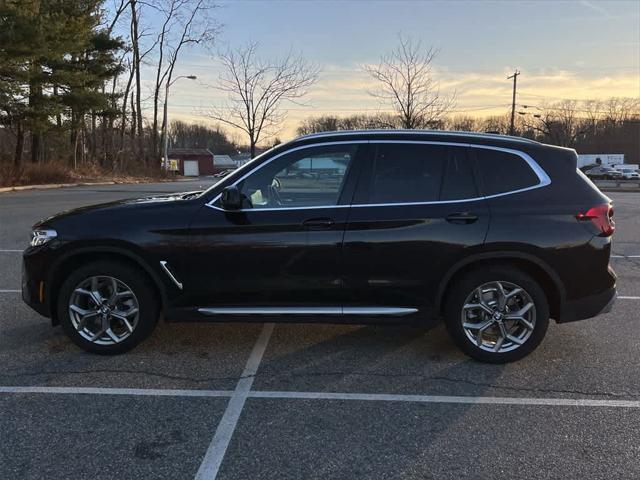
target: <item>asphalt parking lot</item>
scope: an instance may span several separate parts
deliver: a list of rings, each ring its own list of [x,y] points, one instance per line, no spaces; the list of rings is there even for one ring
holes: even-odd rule
[[[615,201],[617,228],[612,263],[619,276],[619,299],[611,313],[590,320],[564,325],[552,324],[542,345],[530,357],[510,365],[484,365],[465,358],[449,340],[441,326],[428,331],[408,326],[389,327],[281,324],[160,324],[150,339],[128,354],[106,358],[82,352],[20,300],[20,258],[33,222],[62,210],[93,203],[165,192],[194,190],[209,180],[160,184],[99,186],[0,194],[0,478],[153,478],[217,478],[222,479],[287,478],[445,478],[449,479],[576,478],[640,478],[640,341],[638,333],[640,294],[640,193],[608,193]]]

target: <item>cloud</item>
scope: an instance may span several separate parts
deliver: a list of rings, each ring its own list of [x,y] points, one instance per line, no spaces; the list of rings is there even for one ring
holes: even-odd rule
[[[566,99],[601,100],[613,97],[640,97],[640,74],[639,70],[591,71],[580,67],[576,71],[566,68],[558,69],[550,68],[530,70],[523,67],[518,78],[518,102],[522,104],[540,105]],[[389,106],[383,104],[369,93],[377,87],[376,82],[356,65],[329,65],[323,67],[318,83],[311,88],[302,105],[286,104],[287,118],[281,131],[281,139],[294,138],[296,129],[302,120],[309,117],[331,114],[345,116],[361,113],[374,113],[389,110]],[[455,113],[479,117],[506,113],[510,109],[513,82],[505,78],[512,69],[506,67],[498,74],[473,71],[450,71],[442,66],[433,72],[439,82],[441,95],[456,94]],[[212,123],[200,113],[213,105],[220,104],[225,97],[218,91],[199,84],[177,83],[172,91],[170,106],[171,117],[189,121]]]
[[[607,18],[611,18],[612,17],[611,13],[600,5],[588,0],[581,0],[579,4],[587,9]]]

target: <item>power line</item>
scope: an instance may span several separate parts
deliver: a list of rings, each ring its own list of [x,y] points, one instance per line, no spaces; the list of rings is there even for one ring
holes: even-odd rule
[[[529,93],[520,90],[519,95],[527,97],[532,97],[539,98],[556,100],[571,101],[583,102],[588,101],[597,101],[597,99],[589,98],[575,98],[557,97],[548,95],[544,95]]]
[[[566,108],[560,107],[546,106],[542,108],[538,106],[534,105],[526,104],[518,104],[517,105],[523,108],[535,108],[541,111],[549,110],[554,111],[567,110]],[[591,113],[598,114],[609,114],[613,111],[605,110],[595,110],[580,108],[570,108],[570,110],[577,112]]]

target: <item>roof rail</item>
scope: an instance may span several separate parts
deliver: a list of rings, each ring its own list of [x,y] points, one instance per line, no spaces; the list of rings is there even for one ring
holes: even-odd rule
[[[537,141],[521,137],[487,133],[454,131],[428,130],[385,129],[372,129],[368,130],[353,130],[331,131],[308,134],[298,137],[293,141],[298,140],[312,138],[318,138],[328,136],[352,136],[374,134],[402,135],[404,134],[434,136],[461,136],[491,139],[507,141],[513,141],[531,144],[540,144]]]

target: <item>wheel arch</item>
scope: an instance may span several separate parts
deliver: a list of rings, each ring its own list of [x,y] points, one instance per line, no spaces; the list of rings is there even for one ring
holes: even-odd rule
[[[106,260],[118,261],[138,268],[148,276],[160,301],[161,311],[165,310],[168,302],[166,291],[158,275],[143,258],[125,249],[116,247],[84,247],[72,251],[58,259],[53,265],[47,279],[48,288],[44,295],[49,299],[48,306],[51,316],[52,325],[60,324],[57,315],[57,303],[59,290],[67,274],[79,265],[100,260]]]
[[[447,295],[448,295],[455,280],[470,271],[488,266],[505,265],[518,268],[529,274],[538,282],[545,293],[549,302],[550,314],[551,318],[559,318],[566,296],[564,285],[556,272],[544,261],[533,255],[519,252],[505,251],[496,251],[477,254],[466,258],[457,263],[445,274],[438,290],[436,301],[436,312],[442,314]]]

